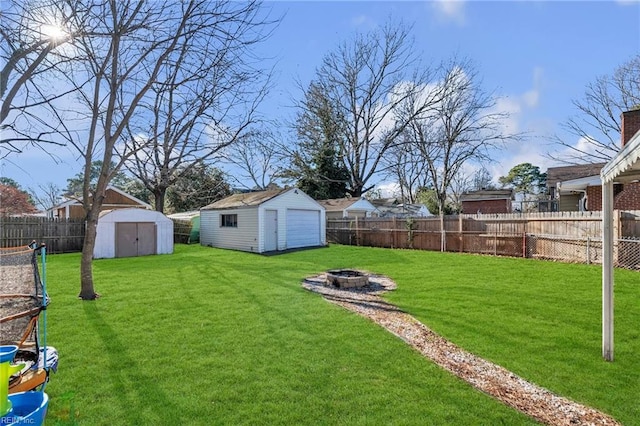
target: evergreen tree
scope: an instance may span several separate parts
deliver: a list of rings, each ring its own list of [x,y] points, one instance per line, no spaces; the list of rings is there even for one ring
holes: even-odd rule
[[[200,208],[226,197],[231,194],[231,188],[225,177],[223,172],[217,168],[201,164],[192,167],[185,173],[181,173],[179,178],[167,191],[167,198],[172,212],[182,212],[200,209]]]
[[[340,124],[342,120],[337,117],[337,110],[333,108],[329,100],[317,84],[312,83],[306,94],[306,107],[298,116],[296,125],[299,141],[298,148],[292,155],[291,167],[284,173],[285,177],[295,180],[297,186],[313,198],[320,199],[341,198],[345,196],[350,175],[343,163],[339,153]]]
[[[513,188],[516,193],[520,193],[526,198],[532,195],[534,196],[544,192],[546,185],[546,173],[542,173],[538,166],[534,166],[529,163],[522,163],[513,167],[506,176],[501,176],[499,179],[500,184],[506,187]]]

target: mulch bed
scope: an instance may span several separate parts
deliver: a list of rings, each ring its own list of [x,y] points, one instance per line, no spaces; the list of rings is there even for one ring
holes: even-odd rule
[[[387,277],[370,274],[368,286],[358,289],[340,289],[326,284],[326,274],[322,274],[305,279],[302,284],[305,289],[320,294],[327,300],[372,320],[400,338],[441,367],[466,381],[478,389],[529,416],[543,423],[551,425],[621,425],[615,419],[599,411],[554,394],[548,390],[534,384],[497,365],[480,358],[448,341],[411,316],[381,298],[380,294],[395,289],[397,285]]]

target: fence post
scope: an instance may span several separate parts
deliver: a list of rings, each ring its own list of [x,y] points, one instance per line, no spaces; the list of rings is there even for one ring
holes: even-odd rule
[[[525,258],[526,258],[526,233],[523,233],[522,242],[522,257]]]
[[[357,214],[355,218],[356,234],[356,246],[360,246],[359,226],[358,222],[358,218]]]
[[[458,214],[459,224],[459,239],[460,248],[459,250],[461,254],[464,250],[463,249],[464,244],[463,227],[462,214]]]
[[[590,237],[587,237],[586,246],[586,263],[589,264],[590,264]]]
[[[392,241],[392,248],[396,248],[398,247],[397,240],[397,219],[394,215],[393,218],[393,222]]]
[[[445,252],[446,250],[446,236],[444,226],[444,216],[442,212],[440,212],[440,220],[441,240],[441,252]]]

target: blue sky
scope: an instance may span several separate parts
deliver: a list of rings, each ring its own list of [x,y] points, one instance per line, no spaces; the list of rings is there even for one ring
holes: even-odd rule
[[[352,39],[354,33],[368,31],[392,18],[413,26],[416,48],[423,62],[435,64],[456,55],[470,59],[475,63],[485,89],[500,96],[498,106],[512,114],[510,125],[515,129],[529,133],[530,137],[526,142],[510,144],[495,154],[495,161],[489,169],[496,177],[504,174],[517,163],[530,162],[544,170],[554,164],[543,155],[558,148],[549,145],[551,135],[557,134],[574,143],[559,125],[576,112],[571,100],[582,98],[587,84],[600,75],[613,73],[614,69],[640,52],[640,1],[398,1],[296,1],[267,1],[264,6],[271,9],[272,16],[285,16],[271,37],[260,48],[259,54],[274,57],[276,74],[275,86],[263,106],[263,111],[271,117],[284,119],[293,116],[292,99],[300,99],[302,95],[294,82],[299,79],[305,86],[311,80],[324,55],[336,48],[341,41]],[[63,154],[59,164],[43,152],[34,149],[2,161],[0,173],[16,180],[24,187],[36,187],[38,183],[53,182],[62,187],[66,186],[66,179],[79,171],[80,167],[71,156]]]

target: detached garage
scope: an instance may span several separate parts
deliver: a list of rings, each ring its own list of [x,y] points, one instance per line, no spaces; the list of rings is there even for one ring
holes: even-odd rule
[[[93,258],[101,258],[128,257],[159,254],[169,254],[173,252],[173,221],[159,212],[136,208],[111,210],[102,212],[98,222],[96,239]]]
[[[236,194],[202,208],[200,216],[200,241],[202,245],[260,253],[306,247],[322,246],[326,244],[325,221],[325,209],[317,202],[300,190],[293,188]]]

